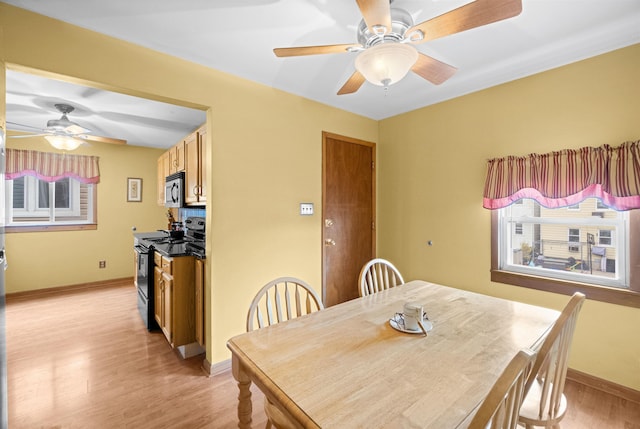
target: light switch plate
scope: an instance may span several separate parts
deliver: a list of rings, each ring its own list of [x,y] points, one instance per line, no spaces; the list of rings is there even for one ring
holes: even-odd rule
[[[300,203],[300,215],[306,216],[313,215],[314,213],[314,208],[313,203]]]

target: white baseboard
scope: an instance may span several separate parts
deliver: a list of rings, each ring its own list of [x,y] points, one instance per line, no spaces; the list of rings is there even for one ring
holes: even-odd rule
[[[206,352],[197,342],[194,342],[189,344],[178,346],[177,349],[183,359],[186,359]]]
[[[225,360],[212,365],[206,358],[203,361],[202,368],[206,375],[210,377],[218,375],[227,372],[231,370],[231,359]]]

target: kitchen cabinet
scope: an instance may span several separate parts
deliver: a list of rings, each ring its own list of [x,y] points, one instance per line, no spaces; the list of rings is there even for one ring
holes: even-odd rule
[[[188,136],[185,140],[186,163],[185,168],[185,203],[189,205],[198,205],[206,202],[206,125],[195,132]]]
[[[170,171],[170,152],[168,151],[161,155],[158,159],[157,164],[157,203],[160,207],[165,205],[165,181],[167,176],[171,174]]]
[[[205,261],[202,259],[195,259],[195,318],[196,340],[201,347],[205,348],[205,297],[204,290]]]
[[[158,266],[154,266],[154,317],[159,327],[165,332],[165,312],[163,306],[163,299],[164,285],[162,275],[163,275],[162,268]]]
[[[180,142],[167,151],[159,158],[157,167],[158,171],[157,178],[158,182],[157,197],[157,201],[158,205],[164,206],[165,202],[165,178],[170,175],[180,171],[185,171],[185,205],[203,205],[206,201],[206,155],[207,151],[206,140],[206,125],[203,125],[201,128],[187,136]]]
[[[173,174],[185,170],[185,143],[186,142],[182,141],[173,146],[169,151],[170,169],[169,174]]]
[[[155,318],[168,341],[174,348],[196,342],[195,312],[196,302],[194,256],[167,257],[160,255],[156,252],[154,258],[156,266],[154,270],[155,304]]]

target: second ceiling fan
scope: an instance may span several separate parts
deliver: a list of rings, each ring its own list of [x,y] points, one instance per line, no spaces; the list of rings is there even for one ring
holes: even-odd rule
[[[65,103],[59,103],[54,105],[55,109],[59,111],[62,115],[59,119],[54,119],[48,120],[46,128],[39,128],[28,125],[9,122],[7,124],[38,130],[38,133],[29,133],[31,134],[11,136],[13,138],[20,138],[40,136],[44,136],[49,142],[53,146],[58,149],[67,150],[74,150],[85,141],[91,141],[123,145],[127,140],[93,135],[91,130],[83,127],[76,123],[69,120],[68,115],[76,109],[72,106]]]
[[[414,25],[412,17],[406,10],[390,7],[390,0],[355,0],[363,17],[357,32],[358,43],[299,47],[279,48],[274,49],[275,56],[283,57],[352,52],[359,52],[355,62],[356,70],[338,92],[338,95],[353,93],[357,91],[366,80],[376,85],[387,87],[402,79],[410,70],[433,84],[439,85],[451,77],[456,72],[457,68],[418,51],[413,45],[436,39],[516,16],[522,12],[522,0],[477,0],[436,17]]]

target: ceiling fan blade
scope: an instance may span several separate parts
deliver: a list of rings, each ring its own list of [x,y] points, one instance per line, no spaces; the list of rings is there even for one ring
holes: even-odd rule
[[[356,0],[358,6],[370,32],[373,34],[379,34],[380,30],[376,31],[376,27],[382,26],[386,29],[385,33],[390,32],[391,28],[390,4],[389,0]]]
[[[457,70],[457,68],[440,61],[421,53],[419,53],[418,59],[411,69],[412,71],[433,84],[438,85],[449,79]]]
[[[15,123],[15,122],[6,121],[6,124],[9,124],[14,125],[18,127],[28,128],[40,131],[41,132],[45,131],[44,129],[40,127],[36,127],[24,124]]]
[[[341,95],[353,93],[359,90],[365,80],[364,76],[360,72],[356,70],[340,89],[337,94]]]
[[[50,135],[51,134],[45,133],[47,134],[31,134],[15,135],[11,135],[7,137],[9,138],[25,138],[38,137]]]
[[[72,137],[75,137],[80,138],[84,140],[105,143],[123,145],[124,145],[128,142],[125,140],[120,139],[98,136],[91,135],[85,134],[87,135],[76,135]]]
[[[350,48],[362,48],[361,44],[355,43],[357,44],[345,44],[329,45],[313,46],[299,47],[279,48],[275,48],[273,51],[277,57],[289,57],[294,56],[315,55],[320,54],[343,53],[348,52]]]
[[[522,10],[522,0],[476,0],[470,3],[431,19],[415,25],[407,30],[406,34],[410,36],[414,32],[418,30],[423,33],[423,39],[410,39],[416,43],[420,43],[471,29],[516,16],[520,14]]]

